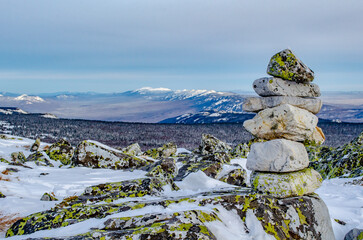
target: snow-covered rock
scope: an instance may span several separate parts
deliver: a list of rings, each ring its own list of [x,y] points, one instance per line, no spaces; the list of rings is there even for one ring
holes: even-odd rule
[[[136,156],[141,155],[142,153],[141,149],[138,143],[135,143],[121,150],[126,154]]]
[[[304,145],[300,143],[284,139],[275,139],[277,140],[266,141],[268,142],[256,143],[252,144],[250,153],[247,158],[247,167],[249,170],[267,172],[289,172],[298,171],[308,167],[309,163],[308,155]]]
[[[81,142],[77,147],[74,156],[73,160],[73,164],[76,165],[94,168],[100,168],[121,169],[138,168],[147,165],[148,161],[144,159],[138,157],[125,154],[115,149],[109,147],[97,142],[93,141],[86,141]]]
[[[280,78],[272,77],[266,77],[255,80],[253,83],[253,88],[257,94],[264,97],[275,96],[284,96],[307,97],[317,97],[321,96],[320,89],[317,84],[311,83],[298,83],[290,81],[286,81]]]
[[[260,111],[253,119],[245,121],[243,125],[248,131],[259,138],[270,140],[270,139],[283,138],[288,139],[294,141],[303,141],[309,138],[313,133],[316,126],[318,122],[318,118],[314,115],[306,110],[298,108],[288,104],[284,104],[273,108],[270,108]]]

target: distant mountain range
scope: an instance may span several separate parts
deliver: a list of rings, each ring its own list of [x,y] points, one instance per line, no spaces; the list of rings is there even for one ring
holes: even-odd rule
[[[26,94],[0,93],[0,106],[5,107],[13,107],[21,109],[26,112],[35,113],[51,113],[61,118],[82,119],[114,121],[137,122],[148,122],[153,123],[157,122],[168,123],[198,123],[221,122],[240,122],[253,116],[242,111],[242,104],[246,97],[254,95],[253,93],[246,93],[240,94],[232,92],[221,92],[210,90],[173,90],[166,88],[155,88],[145,87],[132,91],[128,91],[120,93],[97,93],[93,92],[79,93],[64,92],[40,94],[31,96]],[[318,116],[322,118],[334,121],[353,122],[363,122],[363,92],[341,93],[335,93],[326,94],[326,99],[322,98],[326,103]]]

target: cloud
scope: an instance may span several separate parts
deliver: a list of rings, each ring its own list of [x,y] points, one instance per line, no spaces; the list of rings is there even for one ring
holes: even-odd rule
[[[264,74],[267,63],[272,54],[287,47],[292,48],[298,56],[316,72],[332,70],[342,72],[356,71],[363,63],[363,14],[363,2],[359,0],[344,1],[330,0],[316,1],[312,0],[300,1],[283,0],[279,1],[258,0],[254,1],[230,0],[218,1],[172,1],[168,0],[138,1],[121,1],[111,0],[102,2],[93,0],[69,1],[27,0],[29,1],[3,1],[0,10],[0,67],[1,71],[27,72],[36,81],[36,72],[40,73],[39,79],[71,78],[76,80],[101,78],[110,79],[144,79],[145,83],[150,81],[159,86],[159,79],[177,79],[171,73],[178,76],[191,84],[202,75],[213,80],[209,84],[217,86],[221,75],[239,75],[252,72]],[[230,85],[235,84],[235,80],[230,80]],[[49,72],[57,73],[48,77]],[[0,76],[0,80],[6,79]]]

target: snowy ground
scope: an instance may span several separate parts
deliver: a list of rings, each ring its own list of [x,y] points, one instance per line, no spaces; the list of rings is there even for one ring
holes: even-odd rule
[[[8,181],[0,180],[0,191],[8,197],[0,199],[0,214],[5,215],[15,214],[19,217],[24,217],[32,213],[49,209],[59,202],[50,202],[40,201],[41,197],[45,192],[49,193],[53,192],[59,200],[69,196],[81,194],[87,186],[108,182],[114,182],[144,177],[145,171],[116,171],[104,169],[75,168],[39,167],[32,163],[27,163],[32,169],[5,164],[0,162],[0,172],[10,167],[16,168],[21,171],[1,176]],[[363,187],[345,184],[353,179],[334,179],[324,181],[322,187],[316,191],[328,206],[332,220],[335,233],[337,239],[343,239],[345,234],[354,227],[363,228]],[[251,211],[247,215],[246,222],[251,232],[246,233],[242,222],[236,213],[219,208],[223,223],[209,223],[208,228],[220,239],[274,239],[272,236],[265,234],[260,224]],[[132,198],[141,202],[159,198],[195,195],[212,190],[217,190],[233,188],[233,186],[207,177],[203,172],[197,172],[190,175],[181,182],[176,183],[182,190],[175,192],[165,189],[163,196],[152,197]],[[63,228],[45,231],[39,231],[26,237],[45,237],[70,236],[87,232],[92,227],[96,227],[102,224],[107,218],[102,219],[92,219]],[[172,204],[166,208],[148,207],[141,209],[120,213],[111,217],[118,217],[142,215],[149,213],[170,213],[184,210],[197,209],[208,211],[212,211],[215,206],[208,206],[200,207],[191,203]],[[0,139],[0,158],[10,159],[10,154],[14,152],[23,151],[26,156],[31,152],[27,150],[34,140],[13,137],[15,139],[5,140]],[[235,159],[231,161],[245,167],[246,159]],[[344,227],[333,220],[337,219],[346,222]],[[24,236],[8,238],[9,239],[24,239]],[[0,232],[0,239],[4,237],[5,232]],[[126,201],[131,200],[126,198],[117,201]],[[55,161],[54,166],[60,166]],[[43,142],[42,147],[47,146]],[[183,148],[178,151],[185,151]]]

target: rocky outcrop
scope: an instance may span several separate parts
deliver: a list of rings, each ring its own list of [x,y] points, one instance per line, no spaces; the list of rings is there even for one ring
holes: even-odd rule
[[[221,176],[220,176],[218,180],[226,183],[234,185],[243,187],[247,187],[247,174],[246,170],[241,168],[237,168]]]
[[[337,148],[333,148],[325,146],[313,145],[308,145],[307,147],[309,155],[310,162],[310,166],[316,170],[321,174],[323,178],[347,177],[349,178],[363,176],[363,131],[360,135],[349,143]]]
[[[297,82],[308,82],[313,81],[314,77],[314,72],[309,68],[299,59],[295,55],[290,49],[286,49],[277,53],[273,56],[271,58],[267,68],[267,74],[277,77],[279,77],[285,80]]]
[[[227,144],[225,142],[221,141],[217,138],[209,134],[203,134],[202,137],[201,143],[199,149],[198,149],[200,154],[205,155],[207,155],[217,153],[226,153],[230,151],[231,149],[231,147]]]
[[[145,156],[149,156],[155,159],[158,159],[167,158],[175,155],[177,151],[177,147],[176,144],[172,143],[168,143],[166,144],[165,144],[161,147],[148,150],[144,153]]]
[[[30,149],[30,152],[35,152],[39,150],[40,146],[40,140],[38,137],[33,144]]]
[[[0,191],[0,198],[5,198],[6,196],[2,193]]]
[[[316,126],[318,122],[318,118],[314,115],[306,110],[298,108],[288,104],[284,104],[277,107],[272,108],[268,108],[259,112],[253,119],[245,121],[243,125],[246,129],[254,135],[260,138],[268,140],[280,138],[288,139],[294,141],[303,141],[310,138],[313,133]]]
[[[306,98],[287,96],[272,96],[270,97],[251,97],[246,99],[243,105],[243,110],[247,112],[258,112],[267,108],[272,108],[284,104],[288,104],[299,108],[304,109],[316,115],[321,109],[322,105],[322,100],[315,98]]]
[[[25,156],[23,152],[15,152],[11,154],[11,157],[12,163],[17,164],[22,164],[26,162],[27,161]]]
[[[52,144],[46,152],[50,159],[57,161],[60,161],[63,165],[67,165],[71,164],[71,160],[72,160],[74,154],[74,150],[70,143],[66,140],[64,139],[62,139]]]
[[[289,82],[279,78],[271,77],[266,77],[258,79],[253,82],[253,88],[256,93],[260,96],[264,97],[277,96],[282,96],[303,97],[319,97],[321,94],[318,85],[311,83],[303,83]]]
[[[43,201],[57,201],[59,200],[55,197],[54,193],[44,193],[40,200]]]
[[[31,154],[27,157],[27,161],[32,162],[36,162],[34,163],[38,166],[43,166],[54,167],[53,162],[52,164],[48,156],[45,152],[36,152]]]
[[[73,164],[76,165],[94,168],[124,169],[135,168],[140,168],[150,163],[146,160],[138,157],[125,154],[120,151],[111,148],[99,143],[86,140],[80,143],[77,147],[74,156],[73,160]]]
[[[304,145],[301,143],[283,139],[278,139],[260,143],[256,143],[252,145],[251,150],[247,158],[247,168],[254,171],[271,172],[289,172],[298,171],[308,167],[309,163],[308,155]]]
[[[90,232],[72,237],[58,239],[87,239],[91,238],[126,239],[163,239],[171,235],[173,239],[193,239],[197,237],[201,239],[216,239],[213,230],[209,226],[213,223],[222,224],[222,210],[234,211],[243,222],[252,215],[257,218],[265,232],[273,236],[277,239],[334,239],[327,209],[322,200],[316,195],[282,199],[278,199],[268,196],[239,192],[224,194],[210,192],[209,196],[184,196],[184,198],[147,201],[131,201],[120,203],[113,203],[104,198],[84,204],[86,200],[81,197],[73,197],[58,204],[51,210],[33,214],[16,222],[7,232],[8,237],[16,235],[27,234],[42,230],[68,226],[95,217],[99,219],[118,213],[126,213],[132,210],[145,209],[146,215],[117,218],[110,218],[97,228]],[[178,205],[185,206],[185,202],[200,209],[206,206],[215,206],[214,210],[177,210]],[[175,210],[167,213],[147,213],[148,207],[166,209],[172,204]]]
[[[138,143],[135,143],[127,147],[122,150],[123,152],[124,153],[128,155],[137,156],[141,155],[142,153],[141,149]]]

